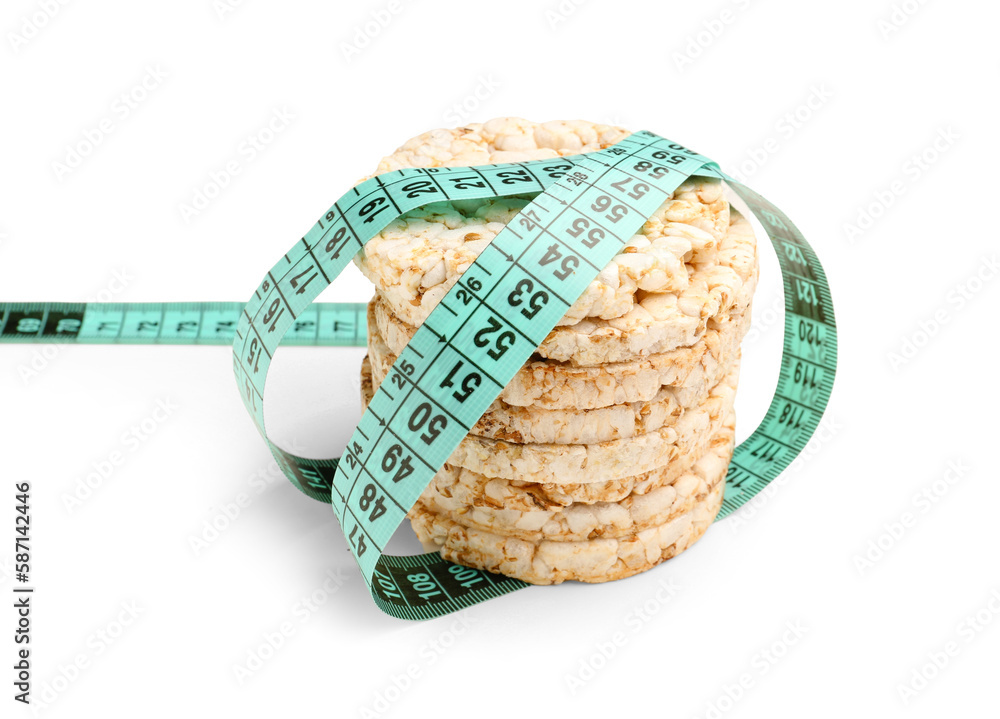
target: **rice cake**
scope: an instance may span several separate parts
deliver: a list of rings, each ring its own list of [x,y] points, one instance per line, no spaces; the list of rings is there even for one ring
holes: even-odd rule
[[[369,241],[354,260],[360,269],[383,293],[395,314],[410,324],[419,325],[494,236],[530,201],[534,193],[505,197],[430,203],[400,216]],[[680,292],[688,286],[689,264],[712,261],[729,224],[729,207],[717,178],[695,177],[687,179],[655,212],[560,320],[559,325],[572,325],[587,317],[606,319],[620,318],[632,310],[640,292]],[[498,118],[484,124],[473,123],[460,128],[433,130],[406,141],[393,155],[383,158],[373,176],[405,167],[466,166],[553,158],[603,149],[630,135],[628,130],[581,121],[534,123],[518,118]],[[572,166],[556,162],[548,169],[555,172],[570,170]]]
[[[449,464],[465,467],[485,476],[539,483],[566,484],[607,481],[635,475],[679,461],[710,438],[733,408],[738,375],[738,367],[712,390],[705,402],[686,411],[674,425],[635,437],[589,444],[517,444],[467,434],[448,459]],[[373,394],[371,367],[366,357],[362,364],[361,387],[365,407]]]
[[[550,540],[575,541],[603,538],[622,538],[649,528],[659,526],[691,510],[699,496],[704,496],[715,483],[724,480],[733,449],[735,434],[735,416],[730,412],[723,425],[712,437],[704,454],[697,459],[691,468],[674,479],[647,492],[629,495],[616,502],[581,503],[542,509],[520,510],[484,506],[459,483],[448,485],[436,476],[424,491],[419,500],[423,508],[468,528],[478,529],[507,537],[516,537],[530,541]]]
[[[568,408],[550,409],[510,405],[497,398],[469,432],[478,436],[518,443],[586,444],[630,437],[656,430],[674,423],[684,410],[704,401],[711,390],[739,360],[738,350],[733,363],[716,365],[713,372],[698,386],[681,388],[662,387],[651,400],[612,405],[607,407],[580,410]],[[378,389],[396,359],[382,340],[375,324],[370,323],[368,333],[368,353],[374,389]]]
[[[708,386],[728,368],[739,353],[739,345],[749,327],[752,304],[746,310],[709,319],[706,332],[695,345],[627,362],[611,363],[598,367],[579,367],[535,357],[528,360],[500,393],[499,399],[509,405],[523,407],[533,406],[543,409],[593,409],[620,404],[651,401],[665,385],[678,392],[678,402],[692,404],[690,394]],[[376,370],[384,377],[395,358],[393,347],[404,347],[416,330],[395,318],[383,305],[377,294],[368,305],[369,340],[375,333],[385,341],[390,350],[388,357],[372,357],[378,361]]]
[[[682,552],[700,538],[714,520],[722,504],[725,482],[720,480],[686,512],[659,526],[643,530],[627,537],[564,542],[548,540],[534,542],[461,526],[448,518],[437,515],[418,504],[408,514],[415,532],[428,551],[439,550],[442,557],[449,561],[520,579],[533,584],[557,584],[567,580],[597,583],[620,579],[645,571]]]
[[[720,264],[698,265],[687,291],[679,293],[641,293],[641,300],[623,317],[611,320],[587,319],[568,327],[555,327],[535,350],[540,357],[581,367],[588,367],[639,359],[696,344],[705,333],[712,318],[730,315],[734,311],[742,313],[750,306],[757,282],[758,268],[755,240],[749,223],[734,212],[735,221],[723,240],[719,252]],[[416,329],[415,325],[406,322],[394,312],[381,289],[376,285],[380,301],[375,304],[375,317],[380,333],[393,353],[398,355]]]

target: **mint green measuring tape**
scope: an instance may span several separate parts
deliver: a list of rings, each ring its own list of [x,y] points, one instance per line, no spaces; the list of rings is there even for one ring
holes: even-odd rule
[[[244,404],[283,472],[304,494],[332,505],[377,606],[393,617],[431,619],[529,585],[511,578],[446,562],[436,553],[402,557],[384,554],[384,548],[426,486],[472,427],[578,297],[664,201],[691,174],[725,178],[763,224],[777,252],[783,278],[786,314],[782,364],[777,388],[763,423],[735,451],[729,468],[720,520],[751,499],[802,451],[820,421],[832,388],[836,363],[836,329],[828,284],[818,258],[786,215],[755,192],[727,176],[707,158],[648,131],[637,132],[605,150],[555,159],[484,166],[400,169],[374,177],[347,191],[268,272],[247,303],[152,303],[122,304],[0,303],[0,342],[44,341],[98,343],[233,344],[233,366]],[[371,238],[399,216],[429,202],[497,197],[525,193],[538,194],[492,241],[418,329],[371,400],[341,458],[320,460],[297,457],[268,440],[263,419],[264,386],[270,362],[279,344],[365,346],[365,304],[312,303]]]

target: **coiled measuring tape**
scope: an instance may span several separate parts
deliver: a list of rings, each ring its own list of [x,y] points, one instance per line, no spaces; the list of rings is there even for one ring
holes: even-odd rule
[[[283,472],[304,494],[332,505],[377,606],[393,617],[431,619],[529,585],[519,580],[450,563],[435,553],[402,557],[383,554],[386,545],[424,489],[480,417],[594,278],[685,179],[698,174],[725,179],[761,221],[777,252],[783,280],[786,313],[782,363],[777,389],[762,424],[733,452],[718,520],[742,506],[781,472],[805,446],[820,421],[832,388],[836,363],[836,330],[828,283],[815,253],[786,215],[754,191],[728,177],[710,159],[648,131],[638,132],[603,150],[549,160],[467,167],[407,168],[378,175],[347,191],[269,271],[247,303],[87,304],[43,303],[0,304],[0,340],[108,343],[233,344],[233,366],[244,404]],[[428,202],[499,197],[525,193],[538,193],[487,246],[417,330],[370,401],[341,458],[321,460],[293,456],[268,440],[263,420],[263,396],[268,367],[279,344],[365,346],[365,304],[312,303],[372,237],[399,216]]]

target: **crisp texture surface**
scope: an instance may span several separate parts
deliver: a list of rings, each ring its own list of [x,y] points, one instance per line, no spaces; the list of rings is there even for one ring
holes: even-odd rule
[[[686,405],[693,404],[691,396],[714,384],[739,354],[739,345],[749,326],[751,306],[709,319],[704,335],[693,345],[640,359],[591,367],[579,367],[535,357],[527,361],[500,394],[500,400],[512,406],[532,406],[544,409],[592,409],[627,403],[651,401],[664,386],[674,389],[680,402]],[[369,304],[368,322],[390,350],[388,358],[373,352],[372,361],[382,360],[376,369],[384,378],[389,366],[385,361],[404,347],[417,329],[398,320],[386,307],[377,294]]]
[[[698,498],[690,510],[657,527],[649,528],[623,538],[606,538],[578,541],[559,541],[545,540],[534,542],[467,527],[429,511],[419,503],[410,511],[411,526],[428,549],[439,546],[442,557],[450,561],[517,578],[533,584],[554,584],[569,580],[598,583],[627,577],[649,569],[681,552],[698,540],[713,521],[721,506],[725,481],[717,481],[706,494]]]
[[[611,362],[625,361],[692,345],[703,335],[711,318],[734,309],[745,309],[752,299],[758,276],[758,266],[755,237],[748,221],[734,211],[729,229],[721,242],[715,262],[696,265],[687,289],[677,293],[641,293],[639,301],[627,315],[610,320],[588,319],[571,326],[554,328],[539,346],[538,353],[543,357],[580,366],[593,366]]]
[[[478,436],[518,443],[588,444],[641,435],[673,424],[686,408],[693,407],[706,399],[712,387],[718,384],[735,363],[716,364],[699,385],[681,388],[663,387],[648,401],[625,403],[591,409],[522,407],[508,404],[498,397],[469,432]],[[368,346],[374,390],[378,389],[396,359],[382,339],[374,321],[368,324]]]
[[[688,471],[698,457],[691,453],[664,466],[641,474],[608,481],[564,484],[538,483],[487,477],[462,467],[445,464],[435,477],[446,486],[461,485],[455,491],[464,492],[471,500],[470,506],[523,511],[534,511],[559,507],[567,507],[573,504],[593,504],[601,502],[618,502],[631,495],[640,495],[675,481],[679,476]]]
[[[467,435],[448,459],[449,464],[464,467],[484,476],[530,482],[559,484],[570,483],[603,482],[633,476],[674,463],[683,463],[687,456],[698,456],[733,408],[738,375],[737,366],[710,393],[705,402],[684,412],[674,425],[635,437],[590,444],[520,444]],[[374,392],[369,361],[362,364],[362,392],[366,406]]]
[[[587,319],[570,326],[555,327],[536,349],[541,357],[585,367],[633,360],[696,344],[705,333],[712,318],[726,315],[734,310],[743,311],[749,306],[756,286],[758,267],[755,241],[750,224],[734,211],[734,221],[722,241],[717,262],[696,265],[687,289],[677,293],[639,293],[637,302],[625,316],[609,320]],[[375,282],[380,301],[376,306],[376,320],[383,338],[394,353],[398,354],[417,327],[397,314],[381,285]]]
[[[470,123],[458,128],[434,129],[416,136],[405,142],[394,152],[381,160],[374,174],[410,167],[465,166],[557,158],[565,155],[596,151],[612,145],[631,134],[624,128],[581,120],[538,123],[515,117],[498,117],[483,123]]]
[[[713,485],[725,478],[734,443],[735,418],[730,414],[708,444],[707,450],[688,471],[681,473],[671,481],[643,493],[632,493],[618,501],[574,504],[540,509],[523,510],[488,506],[483,506],[485,497],[472,494],[466,485],[449,473],[436,475],[420,498],[424,508],[459,524],[505,536],[535,541],[544,540],[575,541],[602,538],[620,538],[664,524],[691,509],[699,497],[704,496]]]
[[[532,194],[504,198],[430,203],[400,217],[369,241],[354,262],[379,289],[394,313],[410,325],[419,325],[491,239],[530,201]],[[715,262],[729,223],[729,206],[718,179],[696,177],[687,179],[642,226],[621,253],[613,259],[558,323],[570,326],[585,318],[612,319],[626,316],[640,303],[643,293],[681,293],[689,288],[695,265]],[[535,123],[518,118],[498,118],[483,124],[473,123],[460,128],[430,131],[410,140],[381,162],[375,174],[406,167],[464,166],[552,158],[603,149],[630,134],[627,130],[580,121]],[[554,162],[549,168],[554,171],[567,170],[571,167]]]
[[[419,325],[492,239],[531,199],[527,196],[494,199],[431,203],[399,217],[365,245],[365,252],[357,255],[354,262],[380,290],[395,314],[410,324]],[[578,298],[557,325],[572,325],[586,318],[613,319],[626,315],[638,304],[642,293],[681,293],[689,288],[696,263],[713,262],[725,233],[730,208],[722,195],[721,182],[713,178],[689,178],[674,194],[674,199],[662,206]],[[670,217],[687,217],[688,223],[673,221]]]
[[[449,560],[543,584],[573,579],[595,583],[632,575],[674,556],[699,538],[719,511],[735,434],[734,400],[739,373],[739,344],[747,329],[758,272],[756,242],[750,223],[730,207],[718,179],[690,178],[675,191],[587,287],[456,448],[408,514],[420,540]],[[377,288],[368,312],[369,352],[362,365],[362,395],[366,404],[414,333],[486,247],[535,195],[529,193],[501,198],[431,203],[401,216],[366,244],[354,261]],[[626,129],[580,121],[536,123],[518,118],[501,118],[447,130],[434,130],[411,139],[380,162],[375,174],[411,167],[472,166],[493,163],[547,160],[548,173],[572,169],[561,157],[605,148],[630,134]]]

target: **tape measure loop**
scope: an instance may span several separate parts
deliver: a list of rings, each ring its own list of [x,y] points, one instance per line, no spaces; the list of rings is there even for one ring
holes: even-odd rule
[[[405,168],[370,178],[346,192],[266,274],[247,303],[90,304],[48,303],[0,303],[0,341],[215,344],[232,340],[234,373],[247,410],[286,477],[307,496],[332,505],[377,606],[392,616],[410,619],[434,618],[528,585],[519,580],[450,563],[437,554],[397,557],[383,554],[387,543],[429,482],[494,399],[603,268],[686,178],[696,173],[726,180],[761,222],[778,255],[785,295],[785,334],[778,386],[764,419],[748,439],[734,449],[719,520],[746,503],[793,461],[808,443],[826,408],[836,371],[837,335],[829,286],[819,260],[798,229],[780,209],[724,173],[710,159],[648,131],[640,131],[601,151],[546,160],[470,167]],[[418,328],[371,399],[341,458],[302,459],[278,447],[267,438],[262,407],[270,362],[280,343],[364,346],[365,304],[313,304],[369,240],[403,214],[431,202],[526,195],[532,199],[497,235]],[[540,298],[529,314],[514,300],[527,287]],[[601,233],[568,232],[582,223]]]

